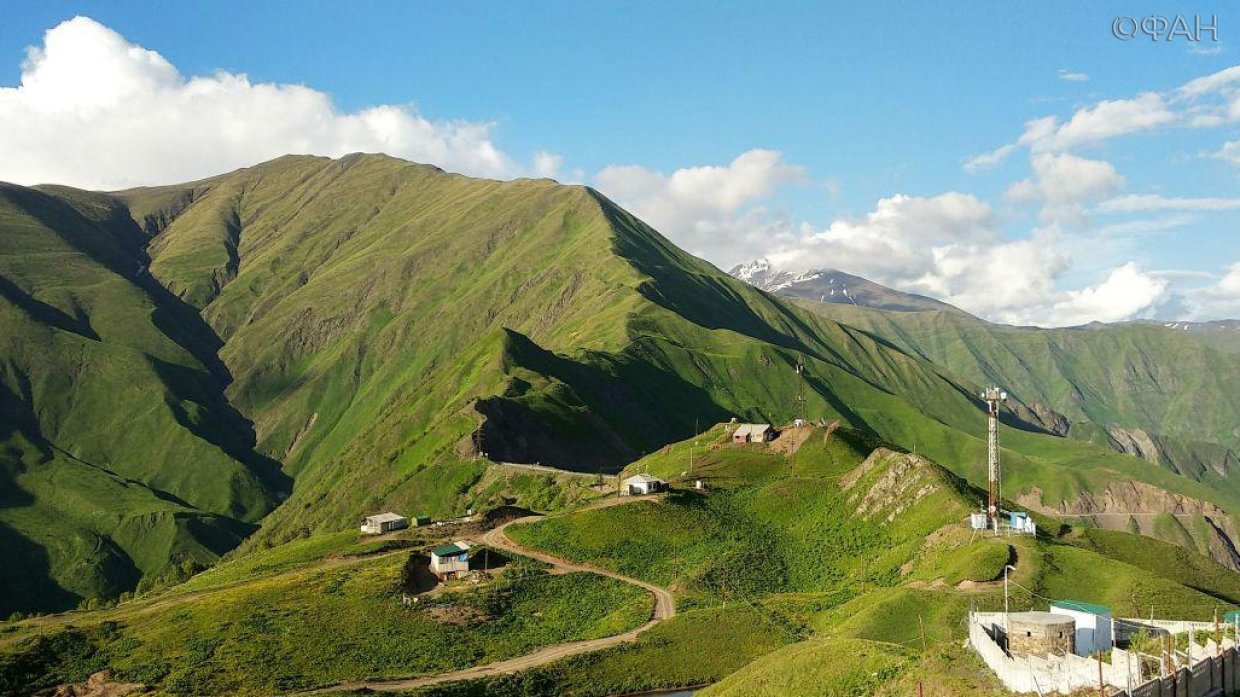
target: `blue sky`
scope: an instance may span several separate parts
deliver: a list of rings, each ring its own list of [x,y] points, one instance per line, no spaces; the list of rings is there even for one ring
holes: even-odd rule
[[[336,3],[40,3],[9,10],[0,31],[0,126],[12,126],[0,140],[0,177],[28,184],[48,179],[105,188],[201,176],[266,158],[272,147],[334,155],[343,147],[385,151],[472,174],[503,177],[540,174],[592,184],[633,209],[684,247],[724,267],[760,255],[794,271],[833,265],[898,287],[938,295],[994,320],[1050,324],[1149,317],[1213,318],[1240,315],[1240,249],[1235,230],[1240,148],[1224,152],[1225,143],[1240,140],[1240,116],[1229,116],[1230,81],[1205,97],[1220,115],[1208,125],[1189,125],[1207,104],[1174,97],[1181,85],[1240,63],[1240,12],[1183,3],[1153,3],[1137,12],[1114,3],[839,3],[492,3],[366,3],[359,9]],[[123,105],[71,104],[48,93],[78,94],[115,80],[126,104],[158,103],[163,123],[177,122],[175,82],[220,73],[249,78],[208,107],[217,122],[253,119],[317,125],[326,118],[311,94],[262,97],[253,85],[302,85],[329,102],[335,130],[312,137],[263,130],[252,146],[231,131],[217,148],[210,127],[174,130],[159,146],[117,148],[140,117]],[[1094,120],[1130,119],[1098,137],[1041,139],[1013,148],[992,168],[965,166],[974,157],[1018,141],[1031,119],[1056,116],[1060,125],[1106,101],[1133,102],[1141,114],[1098,112]],[[1154,14],[1217,17],[1219,42],[1116,40],[1113,20]],[[46,70],[43,92],[22,83],[27,47],[43,47],[45,33],[78,15],[93,19],[99,30],[63,32],[63,71]],[[122,65],[76,85],[72,60],[103,55],[71,48],[93,42],[115,53],[131,43],[157,53],[168,66]],[[380,106],[417,119],[396,127],[348,120]],[[75,159],[52,151],[64,141],[96,154]],[[173,156],[187,130],[198,139]],[[1160,95],[1160,103],[1135,103],[1144,92]],[[1125,196],[1162,196],[1138,205]],[[131,138],[159,130],[135,126]]]

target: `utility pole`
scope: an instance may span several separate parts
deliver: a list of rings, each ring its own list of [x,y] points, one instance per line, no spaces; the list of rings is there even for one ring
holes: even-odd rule
[[[699,431],[698,419],[695,419],[694,434],[694,439],[690,448],[690,463],[689,471],[691,476],[693,474],[694,466],[694,451],[697,444],[697,440]]]
[[[1102,651],[1097,651],[1096,655],[1098,667],[1099,687],[1099,697],[1107,697],[1105,693],[1105,685],[1103,676],[1102,655]]]
[[[919,629],[923,653],[927,650],[924,627],[924,623],[923,618],[920,613],[918,617],[919,623]]]
[[[999,529],[999,509],[1001,494],[1001,475],[999,457],[998,434],[998,427],[999,404],[1007,399],[1007,392],[997,387],[987,387],[981,395],[987,404],[988,422],[988,472],[989,490],[987,514],[990,520],[991,526],[997,534]]]

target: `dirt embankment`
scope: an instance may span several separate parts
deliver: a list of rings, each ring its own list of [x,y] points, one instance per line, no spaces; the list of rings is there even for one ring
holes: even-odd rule
[[[114,682],[111,670],[103,670],[92,674],[85,682],[61,685],[34,693],[33,697],[123,697],[141,691],[145,691],[145,686],[137,683],[128,683]]]
[[[1137,531],[1144,535],[1185,546],[1192,546],[1225,566],[1240,570],[1240,553],[1236,546],[1240,533],[1236,523],[1228,513],[1213,503],[1180,494],[1172,493],[1149,484],[1129,480],[1109,483],[1101,492],[1083,492],[1075,498],[1053,506],[1043,503],[1041,489],[1035,488],[1016,497],[1018,503],[1034,511],[1059,516],[1084,518],[1097,527],[1114,530]],[[1168,516],[1177,521],[1174,536],[1169,536],[1165,527],[1158,529],[1159,519],[1166,521]],[[1206,521],[1204,528],[1193,523],[1198,519]]]

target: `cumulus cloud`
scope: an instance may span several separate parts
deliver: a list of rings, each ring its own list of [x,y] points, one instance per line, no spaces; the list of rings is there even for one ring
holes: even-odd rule
[[[725,166],[703,166],[678,169],[667,175],[639,166],[609,166],[595,174],[594,183],[601,191],[635,213],[688,251],[722,264],[733,264],[760,256],[773,237],[787,234],[788,223],[772,219],[762,202],[783,185],[806,183],[807,175],[803,167],[786,162],[779,151],[754,149],[741,154]]]
[[[87,17],[75,17],[47,31],[42,46],[28,49],[19,86],[0,89],[0,179],[26,184],[51,182],[103,189],[182,181],[219,173],[293,152],[336,156],[357,151],[379,151],[477,176],[508,177],[560,167],[555,155],[542,153],[532,170],[517,163],[494,143],[494,123],[429,120],[409,105],[381,105],[353,112],[340,112],[327,94],[301,85],[251,82],[244,74],[221,73],[186,78],[160,54],[131,43],[116,32]]]
[[[1057,223],[1033,231],[1028,238],[1008,239],[1001,233],[999,220],[989,204],[971,195],[952,192],[932,197],[894,196],[880,200],[873,211],[860,218],[837,220],[821,231],[802,226],[799,236],[782,242],[766,256],[775,268],[799,272],[813,269],[838,268],[905,291],[928,294],[997,322],[1048,326],[1069,326],[1095,321],[1114,321],[1149,315],[1167,296],[1168,281],[1131,263],[1112,268],[1098,284],[1078,290],[1062,290],[1057,286],[1062,275],[1074,266]]]
[[[1157,305],[1166,299],[1168,284],[1166,279],[1143,271],[1136,263],[1130,262],[1112,270],[1103,282],[1085,289],[1067,292],[1066,297],[1054,304],[1051,311],[1057,323],[1068,325],[1078,325],[1094,321],[1109,322],[1129,319],[1149,314]]]
[[[1178,299],[1185,310],[1182,319],[1195,320],[1209,320],[1223,317],[1228,318],[1240,317],[1240,262],[1236,262],[1228,266],[1226,272],[1213,283],[1183,291]]]
[[[1124,185],[1124,179],[1109,162],[1087,159],[1067,153],[1038,153],[1031,158],[1034,177],[1013,183],[1004,194],[1007,199],[1016,203],[1040,203],[1042,207],[1040,217],[1047,222],[1081,222],[1084,218],[1085,204],[1090,201],[1109,197]]]

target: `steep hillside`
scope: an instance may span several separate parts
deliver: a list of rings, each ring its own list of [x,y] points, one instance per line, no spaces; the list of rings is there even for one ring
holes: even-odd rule
[[[107,197],[62,189],[34,190],[0,184],[0,552],[6,560],[0,567],[0,614],[33,607],[62,607],[132,589],[143,575],[159,575],[169,563],[207,563],[237,544],[273,506],[288,486],[276,462],[255,452],[249,423],[223,398],[227,373],[214,354],[220,343],[194,312],[170,296],[144,273],[143,237],[124,207]]]
[[[1240,480],[1233,476],[1240,461],[1236,453],[1240,442],[1240,356],[1208,347],[1199,333],[1145,322],[1063,329],[1043,329],[1003,326],[952,313],[887,313],[798,300],[803,306],[868,332],[935,363],[962,382],[975,386],[991,382],[1002,385],[1049,429],[1133,454],[1184,476],[1229,491],[1240,491]]]
[[[363,514],[386,509],[445,516],[480,505],[558,495],[510,485],[488,461],[536,463],[589,472],[612,472],[708,424],[733,417],[785,424],[801,412],[925,454],[974,482],[984,477],[984,424],[971,377],[860,329],[795,307],[692,257],[595,191],[542,180],[503,182],[472,179],[384,156],[354,155],[342,158],[287,157],[200,182],[102,195],[59,189],[49,194],[13,186],[8,191],[96,213],[39,217],[39,225],[4,224],[5,280],[59,313],[19,300],[12,315],[52,327],[55,336],[99,353],[93,370],[114,382],[99,388],[77,383],[55,397],[80,409],[69,420],[44,397],[4,421],[15,439],[37,431],[74,456],[156,490],[158,501],[252,523],[281,499],[291,477],[294,490],[247,541],[242,552],[319,532],[347,529]],[[1055,437],[1053,421],[1018,402],[1004,416],[1005,492],[1040,510],[1070,509],[1084,501],[1108,500],[1115,482],[1134,480],[1191,511],[1183,521],[1195,543],[1226,553],[1240,494],[1083,440]],[[6,348],[5,360],[33,351],[47,359],[47,375],[84,375],[77,357],[46,350],[43,338]],[[18,532],[23,558],[35,560],[60,541],[57,525],[38,527],[33,517]],[[73,248],[72,264],[39,265],[46,288],[21,264],[27,244]],[[87,264],[125,292],[107,297],[93,277],[76,280],[75,263]],[[27,512],[36,512],[69,489],[30,487]],[[182,553],[164,548],[139,570],[147,573]],[[104,588],[101,595],[132,587],[132,574]],[[240,531],[209,545],[215,553],[237,542]],[[91,291],[55,297],[77,282]],[[112,496],[121,511],[144,510]],[[105,333],[107,317],[127,328]],[[12,394],[26,394],[15,376]]]

